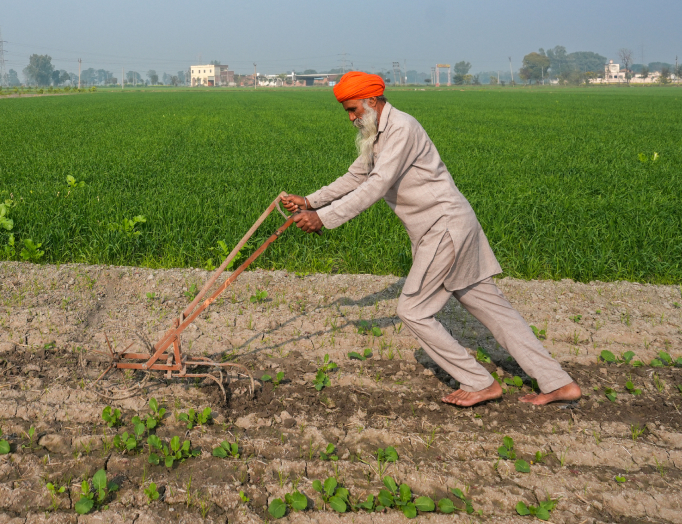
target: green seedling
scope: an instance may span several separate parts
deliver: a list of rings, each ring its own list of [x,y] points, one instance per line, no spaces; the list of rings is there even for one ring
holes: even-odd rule
[[[65,492],[67,486],[59,486],[50,482],[47,482],[46,487],[51,499],[51,506],[53,511],[57,511],[59,507],[59,495]]]
[[[44,256],[44,252],[39,249],[42,245],[42,243],[36,243],[31,239],[24,239],[24,248],[20,251],[20,255],[22,259],[26,261],[37,262]]]
[[[146,417],[143,422],[141,418],[138,416],[133,417],[132,422],[135,425],[142,423],[144,423],[147,429],[150,430],[155,428],[159,425],[163,418],[166,412],[166,408],[160,408],[157,400],[152,397],[149,402],[149,407],[151,411]]]
[[[8,441],[0,438],[0,455],[5,455],[10,453],[10,445]],[[3,434],[1,428],[0,431],[0,436],[1,438]]]
[[[66,180],[67,185],[72,188],[83,187],[87,184],[82,180],[78,182],[76,180],[72,175],[67,175]]]
[[[366,334],[370,334],[376,337],[380,337],[384,334],[379,327],[375,324],[364,320],[359,322],[358,327],[358,333],[363,335]]]
[[[634,424],[630,426],[631,432],[631,436],[633,441],[636,441],[640,436],[644,434],[646,430],[646,426],[642,427],[641,428],[639,424]]]
[[[318,391],[322,390],[324,387],[328,387],[331,383],[327,373],[332,371],[338,368],[337,364],[331,361],[329,355],[325,353],[323,365],[319,368],[317,372],[316,377],[313,382],[315,389]]]
[[[240,490],[239,495],[239,496],[242,501],[242,502],[246,503],[250,502],[250,498],[247,496],[243,490]]]
[[[116,435],[113,440],[112,445],[121,452],[133,452],[141,450],[141,441],[147,429],[144,423],[140,423],[138,417],[138,422],[133,422],[133,432],[130,433],[126,432],[120,435]]]
[[[10,206],[5,203],[0,203],[0,228],[4,229],[7,231],[12,231],[14,223],[13,220],[8,218],[7,215],[8,215]],[[13,235],[12,238],[13,241]]]
[[[156,294],[153,292],[147,292],[146,295],[147,300],[150,301],[156,300],[157,298]]]
[[[384,449],[380,448],[379,447],[375,453],[376,463],[376,468],[371,464],[360,457],[359,456],[359,461],[369,466],[373,469],[379,478],[383,478],[391,463],[395,463],[399,457],[397,452],[394,447],[389,446]]]
[[[212,454],[217,457],[222,458],[226,458],[229,456],[235,459],[239,459],[240,457],[239,448],[238,443],[230,443],[226,441],[222,441],[218,447],[214,448]]]
[[[103,410],[102,414],[102,418],[107,424],[109,428],[114,427],[122,425],[121,411],[117,408],[113,410],[111,406],[106,406]]]
[[[9,260],[14,258],[16,254],[15,241],[14,234],[9,234],[8,241],[7,245],[3,246],[0,251],[0,255],[5,259]],[[0,222],[0,228],[2,225]]]
[[[480,362],[487,363],[491,363],[492,361],[490,356],[483,347],[478,347],[477,349],[476,356],[476,360]]]
[[[204,270],[208,271],[212,271],[216,269],[216,267],[213,262],[213,260],[214,259],[210,258],[208,259],[207,259],[203,266]]]
[[[606,388],[605,391],[605,395],[611,402],[615,402],[616,401],[617,393],[614,389],[610,388]]]
[[[454,488],[449,490],[460,500],[466,505],[464,509],[457,508],[451,500],[446,498],[443,498],[438,501],[438,509],[443,513],[448,514],[452,513],[456,511],[464,511],[468,514],[473,514],[475,510],[474,509],[471,499],[467,498],[463,492],[458,488]]]
[[[540,463],[544,462],[544,458],[549,454],[542,451],[537,451],[535,454],[535,463]]]
[[[356,352],[349,352],[348,355],[349,359],[353,360],[353,359],[357,360],[364,361],[372,356],[372,352],[370,348],[365,348],[362,355]]]
[[[348,500],[349,492],[346,488],[338,487],[337,481],[334,477],[330,477],[325,480],[324,484],[319,480],[313,481],[313,489],[321,494],[325,507],[328,505],[335,511],[339,513],[345,513],[350,502]]]
[[[651,366],[649,367],[664,367],[664,363],[659,359],[653,358],[655,359],[652,359],[649,365]]]
[[[640,395],[642,394],[642,390],[638,388],[635,387],[634,383],[630,380],[628,380],[625,385],[626,388],[628,392],[634,395]]]
[[[148,501],[148,504],[150,504],[154,501],[158,499],[160,495],[159,494],[157,490],[157,485],[153,482],[151,482],[147,488],[144,488],[144,492],[147,497]]]
[[[140,236],[141,232],[135,229],[140,224],[146,222],[146,218],[142,215],[138,215],[131,219],[123,218],[120,223],[113,223],[109,224],[109,229],[112,231],[121,233],[128,238],[135,238]]]
[[[273,384],[275,388],[279,386],[282,381],[283,381],[285,376],[284,372],[280,371],[281,372],[278,372],[274,378],[268,374],[264,374],[261,378],[261,380],[263,383],[271,381]]]
[[[24,433],[27,437],[29,441],[29,445],[22,445],[22,449],[27,448],[32,449],[34,446],[34,440],[35,431],[36,431],[34,426],[31,426],[28,431],[29,432],[24,432]]]
[[[582,317],[582,315],[578,314],[570,317],[569,317],[573,322],[578,323],[581,321]]]
[[[191,302],[196,297],[199,292],[198,288],[197,290],[197,286],[194,282],[184,293],[185,297]]]
[[[292,493],[285,494],[284,501],[279,498],[273,500],[268,507],[268,511],[273,518],[278,519],[284,517],[288,510],[293,511],[302,511],[306,509],[308,504],[307,497],[297,490]]]
[[[259,290],[253,295],[251,295],[250,299],[249,299],[251,303],[257,303],[259,304],[265,301],[268,295],[267,291],[263,290]]]
[[[546,338],[546,329],[539,330],[536,326],[532,325],[530,327],[534,334],[538,340],[545,340]]]
[[[329,443],[324,451],[320,451],[320,459],[324,461],[338,461],[338,456],[334,454],[336,449],[333,444]]]
[[[187,428],[191,430],[194,426],[199,425],[203,425],[207,424],[211,421],[212,417],[212,412],[210,407],[206,407],[203,411],[195,411],[194,409],[190,409],[187,413],[180,413],[178,417],[179,420],[184,422],[187,424]]]
[[[435,510],[435,503],[430,497],[422,496],[412,501],[412,492],[408,485],[403,483],[399,487],[392,477],[386,476],[383,479],[384,486],[388,489],[381,489],[377,497],[378,504],[375,510],[381,511],[385,508],[395,507],[402,512],[408,518],[415,518],[417,515],[417,510],[424,512],[431,512]]]
[[[623,476],[615,476],[615,478],[614,478],[617,483],[622,484],[620,483],[624,483],[628,480]]]
[[[516,506],[517,513],[522,516],[531,515],[540,520],[547,521],[549,520],[551,511],[556,507],[558,500],[554,500],[549,497],[545,501],[541,501],[538,506],[527,506],[523,501],[519,501]]]
[[[148,460],[150,464],[158,465],[162,460],[167,468],[171,468],[175,462],[184,462],[186,459],[200,455],[199,450],[192,450],[190,440],[185,440],[181,446],[179,437],[175,436],[171,438],[169,445],[165,445],[156,435],[151,435],[147,438],[150,449],[156,449],[159,453],[154,452],[150,453]]]
[[[520,376],[515,376],[512,378],[505,377],[504,382],[506,385],[513,386],[519,388],[523,388],[523,381]]]
[[[506,435],[503,439],[503,445],[498,448],[498,454],[501,458],[511,460],[516,460],[516,453],[514,449],[514,442],[512,438]]]
[[[110,494],[118,490],[118,485],[112,482],[107,482],[107,476],[105,470],[101,469],[92,476],[92,490],[87,479],[83,480],[81,484],[81,495],[79,500],[75,505],[75,511],[80,514],[88,514],[94,507],[98,507],[102,505]]]

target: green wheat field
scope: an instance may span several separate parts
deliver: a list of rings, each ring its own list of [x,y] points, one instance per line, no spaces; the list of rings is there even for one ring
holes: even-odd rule
[[[225,248],[231,249],[279,191],[307,194],[343,175],[354,158],[354,129],[329,90],[302,89],[109,92],[0,100],[0,203],[0,259],[171,267],[210,267],[219,263]],[[514,89],[389,90],[386,95],[396,107],[417,117],[434,141],[457,186],[470,201],[506,274],[526,279],[625,280],[659,283],[682,283],[682,90],[675,88]],[[411,263],[409,241],[399,221],[383,201],[349,223],[318,238],[292,228],[257,261],[256,267],[304,272],[338,272],[406,275]],[[276,212],[264,223],[244,255],[272,233],[283,220]]]

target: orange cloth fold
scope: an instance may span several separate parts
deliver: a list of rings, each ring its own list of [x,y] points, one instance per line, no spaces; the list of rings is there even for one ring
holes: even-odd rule
[[[385,88],[385,84],[382,78],[378,75],[365,73],[357,71],[352,71],[345,74],[333,89],[338,102],[342,102],[354,99],[364,99],[382,95]]]

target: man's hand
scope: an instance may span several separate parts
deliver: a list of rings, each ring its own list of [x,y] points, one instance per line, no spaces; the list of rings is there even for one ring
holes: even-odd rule
[[[289,212],[294,213],[300,210],[305,210],[306,208],[305,198],[297,195],[288,195],[285,197],[283,197],[281,201],[284,206]]]
[[[322,222],[319,217],[316,211],[309,210],[311,211],[302,211],[296,215],[295,214],[294,220],[296,223],[297,227],[301,229],[306,232],[311,233],[319,231],[323,226]]]

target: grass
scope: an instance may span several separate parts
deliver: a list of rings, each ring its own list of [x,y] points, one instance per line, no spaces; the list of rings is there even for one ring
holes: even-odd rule
[[[329,90],[247,90],[140,92],[99,92],[80,96],[2,99],[0,164],[0,201],[11,196],[17,205],[8,210],[19,249],[29,239],[42,245],[41,263],[79,262],[169,267],[202,267],[220,257],[219,240],[232,247],[280,190],[306,195],[342,175],[354,158],[353,129]],[[418,118],[434,141],[457,186],[470,201],[506,274],[516,277],[611,281],[620,279],[660,283],[682,283],[682,240],[681,153],[677,128],[681,113],[678,89],[505,89],[387,91],[390,102]],[[355,220],[318,238],[290,230],[257,261],[256,267],[304,272],[344,272],[406,275],[411,263],[409,241],[399,221],[382,201]],[[10,232],[0,228],[0,259],[20,259],[20,249],[4,252]],[[282,220],[273,214],[251,244],[264,240]]]

